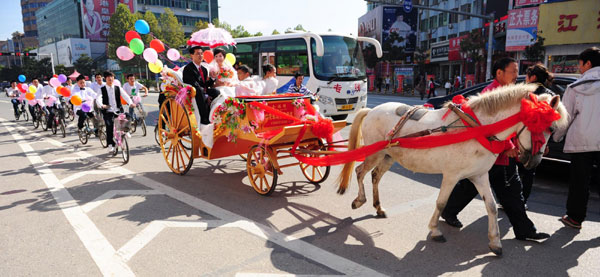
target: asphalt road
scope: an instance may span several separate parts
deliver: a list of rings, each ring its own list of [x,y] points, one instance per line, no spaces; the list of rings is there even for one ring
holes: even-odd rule
[[[482,200],[475,200],[458,216],[466,226],[459,230],[440,223],[448,242],[439,243],[429,240],[427,225],[433,211],[441,176],[411,173],[396,164],[383,178],[380,190],[382,205],[387,209],[388,219],[374,218],[369,180],[366,187],[368,203],[354,211],[349,207],[358,192],[355,180],[345,195],[336,195],[335,179],[341,167],[334,167],[329,179],[321,185],[308,184],[298,168],[284,168],[275,193],[264,198],[253,191],[247,177],[245,163],[238,156],[215,160],[195,160],[192,168],[186,176],[174,175],[168,168],[149,128],[149,136],[143,137],[137,131],[130,140],[131,160],[123,166],[120,157],[110,157],[94,137],[86,145],[81,145],[71,124],[66,139],[34,128],[29,122],[15,122],[9,100],[3,95],[0,100],[0,268],[3,276],[43,275],[66,276],[129,275],[152,276],[198,276],[329,275],[373,276],[381,275],[410,276],[464,275],[530,276],[592,276],[600,273],[600,214],[597,194],[593,194],[588,209],[588,219],[580,232],[564,227],[557,219],[563,215],[567,189],[564,165],[549,164],[544,166],[537,179],[529,203],[529,216],[539,230],[553,235],[543,243],[516,241],[504,212],[499,212],[504,256],[499,258],[489,252],[487,245],[487,217]],[[416,98],[370,95],[369,106],[389,101],[400,101],[412,104],[423,103]],[[152,126],[157,113],[157,94],[151,94],[145,101],[149,116],[147,123]],[[347,136],[347,127],[342,133]]]

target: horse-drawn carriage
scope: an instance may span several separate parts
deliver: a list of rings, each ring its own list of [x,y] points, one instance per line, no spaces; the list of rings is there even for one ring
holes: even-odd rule
[[[282,168],[294,166],[299,166],[306,179],[313,183],[320,183],[326,180],[330,170],[330,166],[313,166],[297,161],[285,164],[280,161],[285,158],[291,158],[296,153],[303,156],[316,157],[325,153],[326,142],[314,133],[315,128],[306,128],[306,126],[320,121],[329,123],[329,132],[336,132],[347,126],[345,121],[328,121],[320,117],[310,103],[310,97],[297,94],[289,94],[270,96],[253,96],[229,98],[216,107],[211,117],[214,127],[211,142],[207,143],[202,138],[198,123],[194,100],[195,90],[190,86],[184,84],[176,72],[165,68],[162,78],[166,81],[163,89],[166,99],[160,107],[158,122],[159,142],[166,163],[173,172],[182,175],[189,171],[195,158],[214,159],[237,155],[245,155],[249,180],[256,192],[262,195],[270,195],[276,187],[278,174],[282,174]]]

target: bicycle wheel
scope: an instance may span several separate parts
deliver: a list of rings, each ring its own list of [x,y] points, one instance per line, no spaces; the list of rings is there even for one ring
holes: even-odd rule
[[[127,136],[126,135],[122,135],[121,142],[121,152],[124,163],[125,164],[127,164],[129,160],[130,155],[129,154],[129,149],[128,145]]]
[[[21,114],[22,114],[25,121],[28,121],[29,119],[29,115],[27,111],[24,109],[26,108],[22,108],[21,110]]]
[[[101,144],[103,148],[107,148],[108,147],[106,133],[105,126],[101,126],[98,131],[98,136]]]
[[[130,126],[130,132],[131,134],[135,133],[135,132],[137,128],[137,121],[134,115],[134,118],[132,118]]]
[[[67,119],[70,119],[68,120],[73,121],[75,117],[74,111],[72,105],[68,104],[67,107],[68,113],[68,115]]]
[[[66,137],[66,124],[63,118],[60,119],[60,124],[59,124],[60,126],[61,134],[63,138]]]
[[[58,130],[58,122],[56,118],[54,118],[51,122],[52,126],[50,126],[51,129],[53,134],[57,134]]]
[[[88,137],[87,130],[89,127],[87,120],[84,123],[84,124],[83,128],[79,129],[78,130],[78,134],[80,142],[85,145],[88,141]]]
[[[46,114],[42,112],[41,115],[40,120],[41,118],[40,124],[42,128],[43,132],[44,131],[48,130],[47,122],[47,118]]]
[[[34,129],[37,129],[39,126],[39,120],[40,116],[38,112],[36,111],[38,110],[34,110],[33,114],[32,115],[32,122]]]
[[[158,138],[159,134],[158,129],[158,124],[157,124],[154,129],[154,137],[156,142],[160,147],[159,136]]]

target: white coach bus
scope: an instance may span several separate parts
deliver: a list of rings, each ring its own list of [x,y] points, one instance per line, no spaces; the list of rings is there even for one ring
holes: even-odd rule
[[[319,35],[308,32],[245,38],[236,39],[237,45],[227,50],[235,54],[237,62],[247,65],[252,68],[254,75],[263,76],[262,67],[266,64],[271,64],[275,66],[279,84],[278,93],[286,92],[294,80],[293,75],[298,72],[304,75],[304,85],[317,96],[317,104],[324,115],[331,116],[337,120],[345,119],[348,114],[355,112],[366,106],[367,98],[367,78],[365,68],[365,64],[359,42],[366,42],[375,45],[378,58],[382,55],[381,46],[377,40],[365,37],[353,37],[344,35],[332,34]]]

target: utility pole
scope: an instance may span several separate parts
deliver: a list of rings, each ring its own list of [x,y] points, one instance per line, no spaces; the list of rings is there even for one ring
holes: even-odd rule
[[[459,11],[449,10],[444,9],[413,4],[412,7],[420,9],[437,11],[446,13],[455,14],[473,17],[481,18],[489,21],[488,50],[487,51],[486,76],[486,80],[491,79],[492,55],[493,48],[492,43],[494,23],[494,14],[488,15],[477,14]],[[404,0],[364,0],[367,2],[377,3],[400,6],[404,4]]]
[[[53,53],[52,52],[48,54],[42,53],[37,53],[38,56],[49,56],[51,61],[52,75],[55,75],[55,69],[53,57]]]

